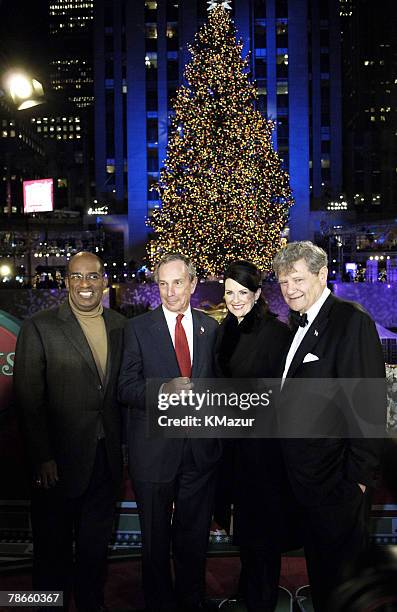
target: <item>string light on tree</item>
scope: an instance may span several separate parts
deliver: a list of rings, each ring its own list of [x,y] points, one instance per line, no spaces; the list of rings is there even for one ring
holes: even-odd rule
[[[166,158],[157,187],[163,208],[153,211],[149,224],[155,233],[148,250],[150,260],[153,265],[165,251],[178,250],[193,259],[201,275],[219,275],[230,261],[237,258],[249,259],[264,271],[270,270],[273,253],[279,248],[281,234],[287,220],[289,207],[293,202],[287,173],[282,169],[280,159],[271,144],[272,123],[266,120],[256,108],[257,93],[248,76],[248,60],[242,58],[242,42],[236,40],[236,31],[229,14],[230,2],[212,2],[215,6],[208,12],[208,21],[198,32],[190,49],[191,59],[185,70],[186,85],[179,86],[174,104],[175,114],[172,123]]]

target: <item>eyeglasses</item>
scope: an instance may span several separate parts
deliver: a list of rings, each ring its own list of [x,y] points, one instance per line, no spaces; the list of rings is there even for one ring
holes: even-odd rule
[[[103,278],[103,275],[102,275],[98,273],[89,273],[85,275],[84,275],[80,273],[69,273],[68,278],[72,281],[76,282],[80,282],[84,279],[88,281],[96,282]]]

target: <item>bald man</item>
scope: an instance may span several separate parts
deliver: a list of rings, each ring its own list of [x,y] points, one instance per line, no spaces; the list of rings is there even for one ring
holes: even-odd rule
[[[80,252],[70,260],[67,272],[68,300],[60,306],[39,312],[23,323],[17,342],[14,373],[14,380],[19,415],[32,474],[32,498],[31,509],[34,549],[33,588],[37,590],[59,590],[64,592],[64,608],[67,609],[70,594],[73,589],[77,609],[86,612],[95,612],[102,609],[108,543],[111,536],[115,503],[122,475],[121,422],[119,407],[116,400],[116,386],[122,353],[124,318],[116,312],[102,307],[102,295],[107,284],[102,261],[92,253]],[[76,545],[73,564],[73,540]]]

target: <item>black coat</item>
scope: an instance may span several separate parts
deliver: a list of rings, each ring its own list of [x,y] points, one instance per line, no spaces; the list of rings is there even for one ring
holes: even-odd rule
[[[32,467],[52,459],[57,463],[59,479],[57,486],[60,493],[68,497],[76,497],[82,494],[88,485],[95,459],[98,432],[102,421],[105,436],[108,460],[116,486],[121,481],[122,471],[121,432],[121,411],[117,399],[117,382],[123,346],[124,317],[112,310],[104,309],[103,316],[108,336],[108,350],[106,378],[102,384],[89,346],[82,330],[68,303],[59,307],[39,312],[24,322],[18,336],[15,359],[14,380],[19,418]]]
[[[281,455],[280,441],[276,439],[235,439],[231,444],[227,445],[220,476],[221,481],[230,478],[233,485],[232,500],[234,504],[234,539],[237,544],[265,544],[271,540],[283,550],[295,547],[287,530],[289,520],[288,513],[292,507],[292,502]],[[291,338],[291,333],[288,327],[270,314],[262,314],[256,305],[238,326],[234,315],[229,314],[220,326],[215,349],[217,376],[224,378],[275,378],[278,374],[282,358]]]
[[[293,359],[280,397],[279,416],[282,428],[296,420],[292,426],[305,435],[305,439],[283,439],[283,454],[292,487],[297,498],[302,505],[319,505],[329,502],[329,496],[335,496],[335,491],[340,490],[342,496],[360,483],[369,486],[373,484],[379,462],[382,440],[360,435],[349,435],[356,423],[361,423],[366,432],[366,422],[373,425],[377,433],[385,431],[386,417],[385,388],[383,383],[385,376],[385,366],[381,345],[374,322],[358,304],[341,300],[330,294],[302,341]],[[347,393],[349,381],[341,387],[343,379],[356,379],[360,384],[353,383],[354,393]],[[313,427],[313,437],[306,425],[321,423],[320,438]],[[318,383],[310,384],[314,379],[320,379],[323,392],[318,394]],[[287,349],[280,369],[283,373]],[[307,379],[299,387],[298,379]],[[318,358],[307,362],[307,356]]]

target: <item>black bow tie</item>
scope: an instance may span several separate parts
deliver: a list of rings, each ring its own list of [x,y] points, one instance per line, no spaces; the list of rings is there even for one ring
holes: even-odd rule
[[[308,323],[308,318],[306,313],[302,314],[302,315],[297,311],[290,310],[289,314],[291,323],[296,327],[300,326],[301,327],[305,327]]]

